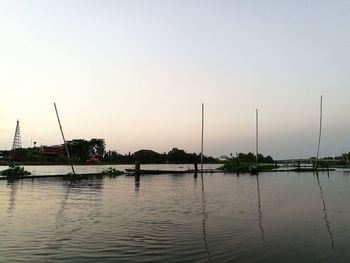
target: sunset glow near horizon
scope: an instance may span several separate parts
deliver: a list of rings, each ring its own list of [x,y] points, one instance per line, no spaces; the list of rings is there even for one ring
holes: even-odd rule
[[[348,101],[350,94],[350,1],[201,1],[197,0],[159,1],[17,1],[2,1],[0,11],[0,82],[1,92],[0,115],[0,149],[11,149],[17,118],[21,123],[22,147],[30,147],[33,140],[39,145],[62,144],[53,104],[57,104],[66,138],[105,138],[108,150],[116,150],[122,154],[146,148],[165,153],[175,147],[191,152],[200,152],[201,118],[201,102],[205,103],[204,151],[206,155],[218,156],[233,153],[255,151],[255,109],[259,108],[259,148],[262,154],[268,154],[277,159],[316,156],[319,119],[319,104],[321,93],[324,101],[322,138],[320,156],[334,156],[350,151],[350,105]]]

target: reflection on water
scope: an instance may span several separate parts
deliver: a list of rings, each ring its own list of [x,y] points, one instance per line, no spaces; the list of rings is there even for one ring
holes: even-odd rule
[[[69,195],[71,188],[73,184],[73,180],[69,182],[67,188],[66,193],[65,193],[63,198],[60,204],[59,210],[58,211],[56,215],[56,231],[58,228],[58,222],[62,219],[64,218],[64,212]],[[66,180],[65,182],[67,182]]]
[[[262,241],[265,242],[264,230],[263,225],[263,217],[261,205],[261,198],[260,191],[259,180],[259,176],[258,174],[256,175],[257,187],[258,205],[258,218],[259,226],[261,234]]]
[[[7,185],[10,189],[8,196],[8,206],[7,213],[10,214],[12,213],[15,208],[16,200],[17,186],[19,182],[17,181],[8,181]]]
[[[207,201],[206,199],[206,195],[205,191],[204,184],[203,174],[201,174],[202,190],[201,194],[202,212],[202,223],[203,239],[205,247],[205,251],[207,256],[208,261],[210,261],[210,256],[207,239],[206,224],[208,218],[208,214],[206,210]]]
[[[324,217],[323,217],[326,224],[327,230],[328,231],[331,242],[331,246],[333,250],[335,246],[335,244],[332,232],[330,223],[329,223],[327,211],[326,204],[323,192],[320,181],[318,173],[316,171],[316,176],[320,192],[322,203],[323,201],[323,206],[322,210],[324,215]],[[328,171],[328,175],[329,177],[329,173]]]
[[[192,175],[149,175],[142,177],[142,192],[140,188],[140,181],[132,177],[123,176],[112,178],[66,181],[59,179],[23,180],[12,182],[0,181],[0,262],[193,262],[286,262],[308,262],[308,258],[315,262],[350,262],[350,252],[347,245],[350,241],[350,235],[346,224],[350,219],[350,210],[347,203],[350,198],[350,180],[340,172],[330,172],[330,179],[326,180],[328,173],[321,173],[316,177],[318,188],[311,173],[261,173],[256,177],[245,174],[204,174],[197,178]],[[342,211],[331,215],[327,205],[332,207],[332,211]],[[319,208],[320,196],[322,201],[322,217]],[[338,244],[335,250],[335,236]]]
[[[135,192],[139,192],[140,188],[140,176],[135,176]]]

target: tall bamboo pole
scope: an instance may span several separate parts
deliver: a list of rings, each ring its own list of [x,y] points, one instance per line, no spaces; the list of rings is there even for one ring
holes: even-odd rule
[[[64,144],[68,158],[70,165],[72,169],[74,175],[76,174],[72,163],[71,160],[70,156],[66,142],[63,131],[62,127],[58,113],[56,105],[56,103],[54,103],[54,105],[55,109],[58,122],[60,129]]]
[[[204,138],[203,140],[204,134],[204,103],[202,103],[202,123],[201,138],[201,173],[203,173],[203,142]]]
[[[258,172],[258,141],[259,143],[258,139],[259,141],[258,132],[258,109],[256,109],[256,168]]]
[[[320,121],[319,132],[318,145],[316,159],[316,161],[315,168],[317,172],[318,165],[319,153],[321,140],[322,124],[322,108],[323,104],[322,106],[323,100],[322,102],[323,97],[321,94],[320,103]]]

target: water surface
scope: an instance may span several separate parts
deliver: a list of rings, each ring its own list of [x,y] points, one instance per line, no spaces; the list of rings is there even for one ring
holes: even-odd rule
[[[350,240],[350,181],[348,176],[341,171],[328,173],[320,173],[318,177],[311,173],[263,173],[258,176],[227,174],[203,174],[203,182],[200,176],[196,179],[191,175],[143,175],[138,183],[133,177],[122,176],[115,178],[93,179],[70,182],[60,179],[34,179],[9,182],[0,180],[0,262],[350,262],[350,252],[347,247]]]

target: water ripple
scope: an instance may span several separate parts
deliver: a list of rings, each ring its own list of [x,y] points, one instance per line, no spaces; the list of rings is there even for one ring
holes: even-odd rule
[[[204,174],[202,181],[191,176],[159,175],[142,177],[135,193],[135,182],[133,177],[121,177],[110,179],[91,179],[71,182],[56,179],[29,180],[10,182],[0,182],[0,262],[181,262],[280,262],[287,258],[295,262],[302,261],[306,258],[314,258],[315,262],[346,261],[350,260],[350,254],[345,246],[340,244],[333,251],[329,239],[335,241],[335,236],[345,244],[349,241],[350,235],[344,230],[344,225],[350,218],[347,200],[350,198],[349,183],[340,177],[332,176],[315,188],[315,179],[308,174],[281,176],[277,174],[263,174],[258,177],[215,174],[211,175]]]

